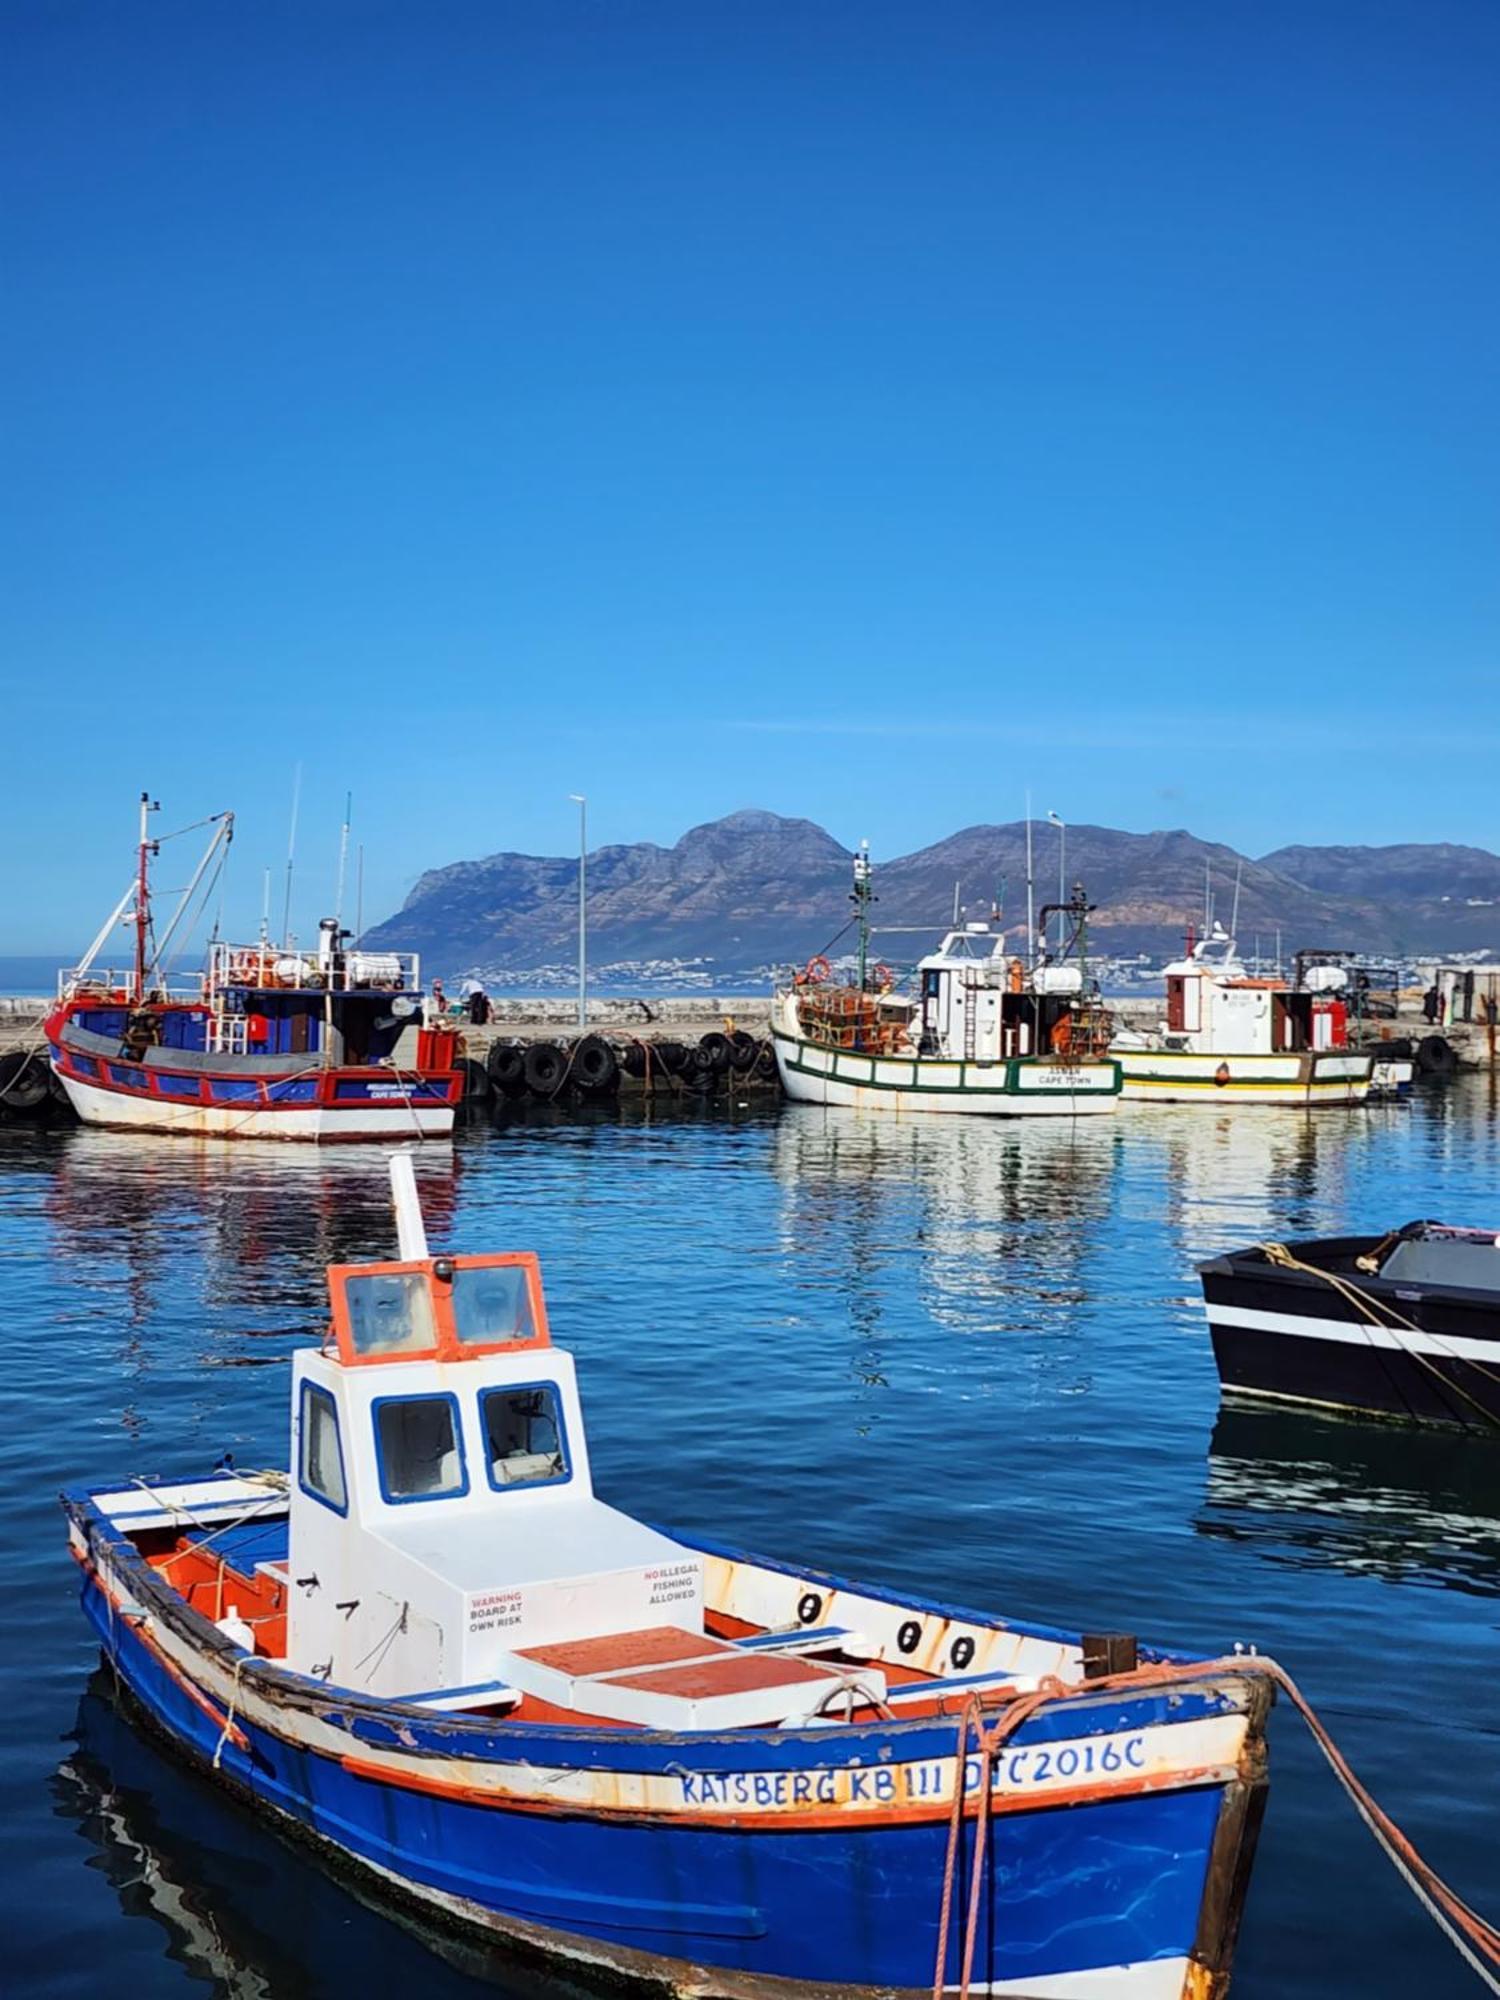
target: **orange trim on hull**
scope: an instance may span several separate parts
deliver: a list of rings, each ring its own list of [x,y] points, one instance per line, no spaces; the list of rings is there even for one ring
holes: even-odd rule
[[[783,1832],[878,1829],[947,1824],[952,1816],[952,1800],[920,1806],[894,1806],[880,1812],[849,1809],[830,1811],[815,1805],[772,1814],[756,1813],[674,1812],[523,1798],[345,1755],[338,1760],[345,1772],[368,1781],[455,1802],[517,1813],[681,1825],[719,1830]],[[1206,1766],[1180,1771],[1138,1775],[1125,1782],[1100,1783],[1035,1793],[996,1793],[989,1802],[991,1815],[1086,1806],[1168,1789],[1186,1789],[1229,1782],[1236,1775],[1232,1766]],[[965,1802],[963,1818],[978,1817],[978,1796]]]

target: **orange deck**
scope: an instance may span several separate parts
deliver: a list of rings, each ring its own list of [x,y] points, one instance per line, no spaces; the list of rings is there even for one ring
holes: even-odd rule
[[[811,1682],[840,1682],[844,1676],[831,1667],[785,1655],[729,1651],[716,1657],[677,1667],[669,1666],[610,1676],[612,1684],[694,1700],[764,1688],[778,1688]]]
[[[574,1677],[614,1674],[621,1670],[664,1665],[720,1652],[733,1653],[734,1649],[713,1636],[667,1625],[519,1650],[519,1656]]]

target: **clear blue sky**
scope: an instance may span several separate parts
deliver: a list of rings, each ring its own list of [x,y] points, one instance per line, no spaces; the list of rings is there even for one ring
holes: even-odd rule
[[[5,5],[0,87],[5,706],[1,949],[72,947],[116,894],[143,784],[179,819],[237,806],[239,913],[255,915],[262,864],[282,867],[293,765],[304,763],[301,920],[328,899],[346,786],[367,856],[367,910],[385,915],[423,867],[502,848],[567,851],[583,789],[597,841],[661,840],[744,803],[808,815],[891,854],[1022,807],[1134,828],[1181,824],[1259,853],[1287,841],[1455,838],[1498,847],[1500,528],[1500,10],[1491,1],[949,4],[596,0],[57,4]]]

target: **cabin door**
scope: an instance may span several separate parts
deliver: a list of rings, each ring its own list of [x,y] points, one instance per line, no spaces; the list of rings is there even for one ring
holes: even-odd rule
[[[1167,1025],[1170,1033],[1198,1033],[1202,1025],[1201,995],[1202,979],[1196,976],[1172,975],[1167,982]]]

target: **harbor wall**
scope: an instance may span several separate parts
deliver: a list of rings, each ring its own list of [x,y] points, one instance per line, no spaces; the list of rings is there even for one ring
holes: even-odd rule
[[[664,1035],[694,1043],[705,1034],[739,1027],[761,1037],[768,1030],[770,996],[723,994],[634,998],[590,997],[587,1028],[611,1038],[650,1040]],[[569,1040],[578,1035],[576,998],[567,995],[543,997],[508,996],[492,1000],[490,1021],[480,1028],[458,1019],[471,1056],[483,1063],[494,1041]],[[1414,1044],[1437,1032],[1450,1043],[1462,1069],[1500,1070],[1500,1034],[1483,1022],[1448,1021],[1434,1029],[1414,1003],[1391,1019],[1365,1022],[1360,1039],[1371,1044],[1409,1038]],[[51,1002],[35,996],[0,996],[0,1053],[41,1046],[41,1023]],[[1160,995],[1112,997],[1107,1003],[1121,1027],[1139,1030],[1159,1025],[1166,1005]],[[414,1049],[414,1033],[403,1039],[398,1058],[409,1061]]]

